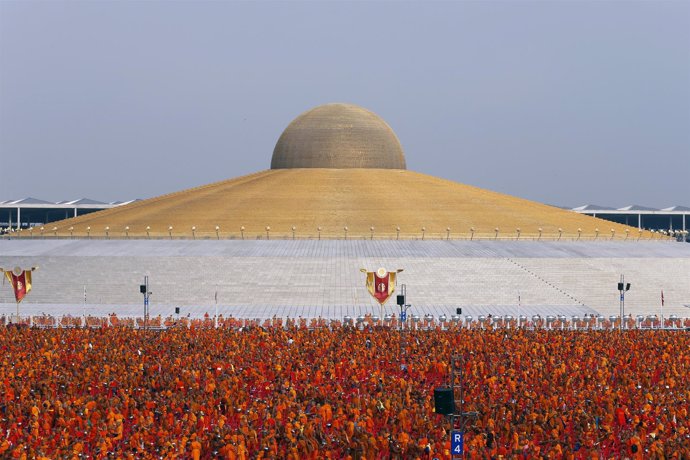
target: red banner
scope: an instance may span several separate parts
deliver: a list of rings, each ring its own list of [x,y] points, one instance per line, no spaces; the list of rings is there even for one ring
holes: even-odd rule
[[[367,274],[366,283],[367,289],[372,296],[376,299],[379,304],[384,304],[395,291],[396,283],[396,278],[397,272],[401,270],[390,272],[380,267],[376,272],[369,272],[364,269],[360,270]]]
[[[21,302],[31,289],[32,287],[32,270],[22,270],[17,267],[12,271],[6,271],[4,272],[13,289],[15,297],[17,303]]]
[[[377,273],[374,273],[374,297],[382,304],[388,299],[391,294],[389,291],[390,274],[388,271],[383,277],[379,277]]]

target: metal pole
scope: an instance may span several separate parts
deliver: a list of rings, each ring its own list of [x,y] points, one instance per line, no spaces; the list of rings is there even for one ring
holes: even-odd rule
[[[149,297],[148,277],[146,274],[144,282],[145,286],[144,301],[144,329],[147,330],[148,328],[148,323],[149,309],[148,311]]]
[[[520,291],[518,291],[518,301],[517,316],[516,321],[517,319],[517,324],[518,330],[520,327],[520,308],[521,298]]]
[[[457,354],[451,356],[450,386],[453,391],[454,407],[454,413],[449,415],[451,437],[456,430],[456,424],[460,435],[463,439],[466,421],[466,416],[473,416],[474,414],[464,412],[464,361],[462,355]],[[464,451],[458,454],[451,450],[451,459],[460,458],[464,458]]]
[[[622,331],[623,329],[624,307],[624,298],[625,288],[624,275],[621,275],[619,287],[620,286],[621,289],[619,290],[620,294],[620,317],[619,330]]]

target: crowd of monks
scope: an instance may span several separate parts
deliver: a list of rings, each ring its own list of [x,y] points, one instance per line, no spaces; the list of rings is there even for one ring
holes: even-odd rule
[[[17,459],[299,459],[450,459],[450,419],[434,412],[434,388],[448,386],[453,373],[465,396],[461,410],[471,415],[464,419],[464,458],[637,459],[690,458],[690,334],[684,331],[558,331],[514,329],[445,331],[417,330],[402,332],[388,328],[319,327],[175,328],[155,331],[120,327],[39,329],[7,326],[0,329],[0,458]]]

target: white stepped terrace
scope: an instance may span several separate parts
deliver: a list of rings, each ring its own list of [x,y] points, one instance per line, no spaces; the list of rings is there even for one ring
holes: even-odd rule
[[[143,298],[138,288],[148,274],[152,293],[150,314],[168,316],[179,306],[182,315],[196,317],[216,312],[245,318],[288,317],[312,317],[341,318],[346,315],[396,313],[394,297],[382,308],[367,294],[361,269],[403,269],[398,281],[407,285],[409,303],[416,314],[451,315],[461,306],[465,315],[550,315],[619,314],[617,283],[622,273],[633,286],[626,296],[626,314],[639,315],[660,314],[662,288],[665,296],[664,314],[690,318],[690,244],[666,242],[618,242],[452,241],[329,240],[263,241],[211,240],[0,240],[0,268],[40,266],[34,274],[34,288],[20,306],[22,315],[104,315],[114,312],[121,316],[143,315]],[[0,314],[11,315],[17,309],[8,283],[0,289]]]

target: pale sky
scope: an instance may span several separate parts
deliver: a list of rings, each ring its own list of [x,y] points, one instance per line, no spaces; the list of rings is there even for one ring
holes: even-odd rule
[[[299,2],[0,1],[0,201],[30,196],[55,201],[85,197],[107,201],[147,198],[269,168],[275,142],[291,120],[307,109],[329,102],[354,102],[380,115],[396,131],[405,151],[408,169],[550,204],[572,206],[590,203],[620,207],[631,203],[656,207],[690,204],[690,1],[424,2]]]

